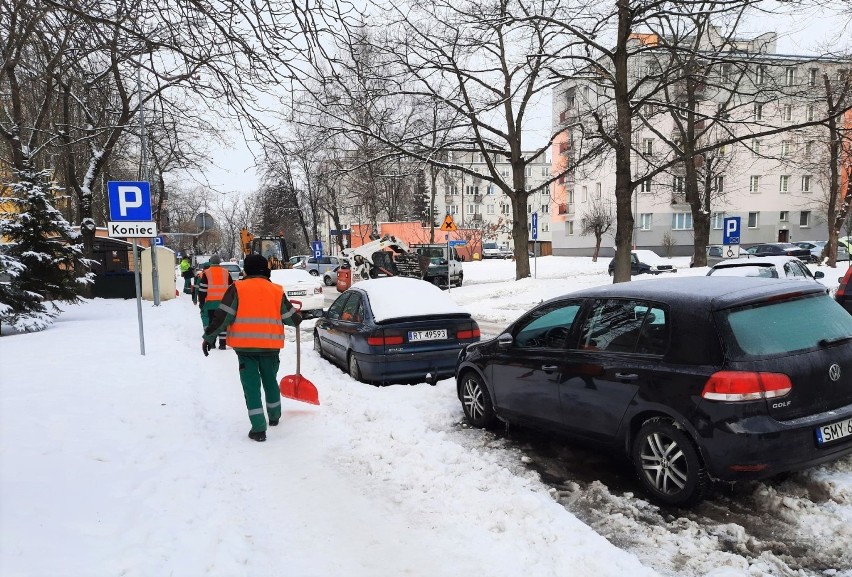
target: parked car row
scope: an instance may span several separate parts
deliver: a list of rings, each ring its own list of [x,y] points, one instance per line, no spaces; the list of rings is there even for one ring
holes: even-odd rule
[[[827,462],[852,454],[852,313],[852,276],[852,268],[846,273],[834,300],[812,272],[795,256],[753,256],[721,259],[704,277],[672,278],[608,285],[561,296],[532,308],[493,339],[481,341],[478,323],[437,287],[415,279],[395,277],[362,281],[340,295],[313,328],[314,351],[359,381],[372,383],[429,382],[455,376],[457,397],[466,420],[476,428],[519,423],[622,452],[632,463],[644,492],[656,503],[686,507],[703,499],[713,482],[759,479]],[[644,272],[661,275],[668,263],[649,264],[645,251],[636,251],[636,261],[649,267]]]

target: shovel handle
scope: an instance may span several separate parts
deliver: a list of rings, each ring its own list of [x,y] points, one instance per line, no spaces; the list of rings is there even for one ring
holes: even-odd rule
[[[299,376],[300,374],[300,328],[296,325],[296,352],[297,356],[296,365],[296,375]]]

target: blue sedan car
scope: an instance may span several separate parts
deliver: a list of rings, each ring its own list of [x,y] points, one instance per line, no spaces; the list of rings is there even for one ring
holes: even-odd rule
[[[314,333],[314,349],[324,358],[343,367],[354,380],[383,384],[411,382],[428,382],[433,385],[440,379],[453,377],[458,353],[464,346],[480,341],[479,325],[441,289],[420,279],[392,277],[362,281],[340,295],[318,321]]]

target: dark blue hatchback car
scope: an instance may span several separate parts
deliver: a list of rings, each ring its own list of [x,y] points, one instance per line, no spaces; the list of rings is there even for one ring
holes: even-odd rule
[[[464,346],[479,341],[480,331],[477,323],[440,288],[419,279],[392,277],[361,281],[339,296],[318,321],[314,333],[314,349],[323,357],[345,368],[355,380],[374,383],[435,382],[453,376],[459,352]]]
[[[645,490],[658,503],[686,506],[702,499],[712,479],[730,481],[762,478],[823,463],[852,453],[852,318],[816,283],[760,278],[692,277],[629,282],[580,291],[545,302],[523,315],[496,338],[464,348],[457,367],[457,392],[466,418],[473,426],[486,427],[497,421],[520,422],[611,446],[629,456]]]

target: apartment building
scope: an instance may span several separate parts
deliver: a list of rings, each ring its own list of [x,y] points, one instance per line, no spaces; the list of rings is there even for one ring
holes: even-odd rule
[[[691,103],[679,100],[678,87],[669,83],[667,94],[639,93],[649,103],[641,107],[642,120],[634,122],[632,165],[634,181],[643,178],[670,159],[682,133],[672,114],[679,114],[682,122],[692,110],[699,145],[724,140],[729,134],[752,135],[780,128],[780,132],[720,147],[696,158],[703,193],[708,195],[711,216],[710,244],[721,244],[724,217],[741,217],[742,243],[827,239],[827,129],[801,124],[820,119],[826,108],[824,73],[829,78],[830,90],[842,90],[851,66],[850,62],[776,53],[776,35],[770,32],[756,38],[736,40],[730,48],[744,59],[742,64],[720,64],[706,71],[706,81],[692,87]],[[571,78],[554,90],[552,120],[555,129],[564,128],[555,142],[552,156],[554,173],[571,166],[572,170],[554,185],[551,233],[554,255],[590,255],[596,238],[582,235],[583,220],[601,212],[612,214],[613,224],[601,247],[603,256],[614,254],[615,174],[613,158],[603,157],[580,163],[579,125],[592,109],[602,116],[613,113],[611,97],[591,75]],[[643,181],[634,189],[632,207],[635,222],[634,245],[684,256],[693,253],[693,216],[685,198],[685,167],[676,165]],[[636,35],[633,41],[648,46],[629,61],[629,76],[634,83],[659,71],[660,55],[654,53],[654,35]],[[852,128],[847,114],[845,123]]]
[[[446,171],[438,178],[435,199],[435,212],[438,223],[445,214],[450,214],[458,227],[482,231],[482,238],[515,247],[512,237],[513,218],[510,199],[496,186],[482,178],[458,170]],[[528,224],[531,230],[532,213],[538,213],[538,241],[548,244],[551,240],[551,213],[553,202],[550,186],[543,186],[551,177],[551,158],[543,154],[526,167],[526,188],[530,193],[526,209]],[[478,174],[488,174],[488,169],[484,156],[477,153],[456,155],[453,162],[469,169]],[[494,158],[500,177],[511,183],[511,166],[500,156]],[[535,152],[525,152],[526,157],[532,157]]]

